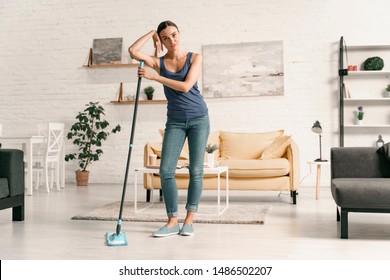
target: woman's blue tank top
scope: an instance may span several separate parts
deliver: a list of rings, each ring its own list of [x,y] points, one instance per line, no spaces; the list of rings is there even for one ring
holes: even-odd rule
[[[195,83],[193,87],[186,93],[175,90],[164,85],[164,91],[168,104],[167,109],[168,107],[167,114],[168,118],[178,120],[188,120],[197,118],[205,116],[208,114],[208,109],[206,104],[198,88],[197,83]],[[185,64],[182,69],[177,72],[172,72],[166,69],[164,62],[164,57],[160,57],[160,75],[167,78],[172,79],[179,81],[184,81],[188,72],[190,68],[191,64],[192,53],[190,51],[187,55],[187,58]]]

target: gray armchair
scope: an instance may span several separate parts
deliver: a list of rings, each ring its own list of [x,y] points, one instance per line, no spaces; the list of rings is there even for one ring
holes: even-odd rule
[[[0,210],[1,210],[13,207],[12,216],[12,221],[24,221],[24,170],[23,151],[14,149],[0,149]]]
[[[378,148],[372,147],[340,147],[331,149],[331,190],[333,198],[338,207],[337,210],[337,221],[341,221],[341,238],[348,238],[348,212],[390,213],[390,163],[385,156],[377,152]],[[342,213],[340,217],[339,207]]]

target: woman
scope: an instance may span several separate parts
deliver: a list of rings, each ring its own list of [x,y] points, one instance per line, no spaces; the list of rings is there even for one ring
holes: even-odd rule
[[[167,224],[153,234],[154,237],[163,237],[175,234],[189,236],[195,234],[192,225],[194,216],[198,209],[198,204],[200,200],[203,186],[203,167],[205,151],[210,128],[207,106],[197,86],[197,81],[201,72],[202,60],[201,54],[189,52],[182,49],[180,43],[180,35],[178,27],[172,21],[165,21],[159,24],[157,31],[153,30],[140,37],[129,49],[131,57],[139,61],[143,60],[148,67],[153,68],[155,72],[139,67],[138,76],[161,83],[164,87],[164,92],[168,102],[168,110],[161,157],[160,172],[161,183],[168,219]],[[189,151],[189,171],[190,177],[188,189],[186,206],[187,214],[181,229],[178,223],[178,192],[175,177],[175,172],[179,156],[186,138],[188,139]],[[141,52],[141,48],[152,38],[155,49],[155,56],[150,56]],[[163,57],[157,57],[157,53],[163,51],[164,47],[167,51]]]

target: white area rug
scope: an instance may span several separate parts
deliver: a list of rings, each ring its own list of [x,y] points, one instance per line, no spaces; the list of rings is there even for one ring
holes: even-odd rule
[[[217,214],[217,202],[202,202],[199,206],[198,212],[194,219],[194,223],[205,223],[228,224],[264,224],[267,216],[271,209],[271,206],[267,205],[260,205],[257,203],[250,202],[246,203],[230,203],[228,208],[220,215]],[[150,207],[138,213],[134,213],[134,206],[133,202],[125,202],[122,217],[122,221],[147,222],[165,222],[167,220],[164,203],[160,202],[156,202],[151,206],[151,204],[144,202],[137,202],[138,211],[150,205]],[[120,201],[111,203],[85,213],[72,217],[73,220],[93,220],[114,221],[118,220]],[[186,212],[183,204],[179,204],[179,222],[183,221]],[[225,208],[225,204],[221,202],[221,209]]]

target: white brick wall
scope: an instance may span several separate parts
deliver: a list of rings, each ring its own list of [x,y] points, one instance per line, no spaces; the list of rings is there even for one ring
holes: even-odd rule
[[[76,114],[88,101],[98,101],[106,107],[108,120],[113,124],[120,123],[123,127],[121,134],[113,135],[105,144],[102,159],[91,166],[91,182],[122,183],[127,154],[133,106],[116,106],[108,102],[117,98],[120,81],[124,83],[125,94],[134,94],[136,86],[135,68],[113,69],[86,69],[80,66],[86,63],[89,49],[94,38],[124,37],[124,57],[127,47],[137,38],[158,25],[162,20],[170,19],[177,23],[181,31],[183,45],[186,49],[199,52],[202,45],[277,40],[284,40],[285,93],[284,97],[219,99],[208,99],[212,129],[236,131],[264,131],[282,128],[296,140],[301,150],[302,177],[310,170],[305,161],[318,157],[318,137],[309,130],[316,119],[320,120],[324,128],[323,143],[323,154],[328,158],[329,148],[338,144],[337,132],[338,112],[338,86],[337,73],[339,37],[344,35],[347,41],[370,42],[390,42],[384,23],[388,22],[388,2],[384,0],[354,0],[341,1],[335,0],[321,1],[303,0],[289,1],[277,0],[271,1],[243,0],[213,1],[205,0],[191,1],[173,0],[168,2],[147,0],[141,2],[120,0],[113,1],[91,0],[76,1],[48,0],[0,1],[0,121],[3,125],[3,134],[33,133],[38,123],[49,121],[64,121],[69,128]],[[158,129],[164,126],[166,110],[165,105],[152,104],[140,106],[131,168],[142,165],[143,145],[147,140],[159,140]],[[76,162],[66,164],[66,182],[73,182]],[[303,184],[313,184],[315,176],[311,176]],[[67,141],[66,150],[71,151],[75,148]],[[162,89],[158,85],[157,94],[162,94]],[[326,175],[322,183],[328,183]]]

